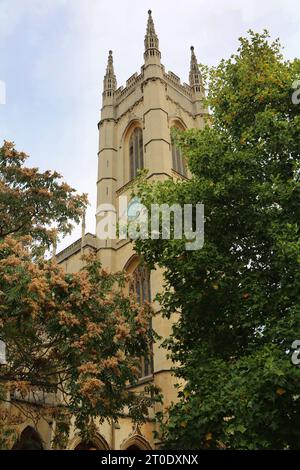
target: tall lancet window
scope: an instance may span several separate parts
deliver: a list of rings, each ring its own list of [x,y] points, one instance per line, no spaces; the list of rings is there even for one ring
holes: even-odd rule
[[[145,266],[139,265],[133,273],[133,278],[130,286],[130,290],[136,295],[137,301],[140,305],[146,302],[151,302],[150,283],[150,275],[149,271]]]
[[[141,305],[146,302],[151,302],[150,277],[150,273],[146,266],[139,265],[135,270],[132,275],[132,280],[130,284],[130,293],[135,295],[137,302]],[[141,358],[140,367],[140,378],[150,376],[153,372],[152,346],[150,345],[150,352]],[[152,328],[152,324],[150,323],[148,328]]]
[[[130,179],[136,178],[138,170],[143,169],[144,167],[143,143],[143,136],[141,128],[137,127],[133,131],[130,138],[129,145],[130,172]]]
[[[172,144],[172,165],[174,170],[178,173],[186,177],[187,173],[186,164],[180,148],[176,146],[174,142]]]

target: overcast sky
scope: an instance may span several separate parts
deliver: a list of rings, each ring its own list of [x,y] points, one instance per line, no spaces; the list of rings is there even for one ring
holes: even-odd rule
[[[159,37],[163,63],[167,71],[171,70],[181,77],[182,81],[188,81],[190,45],[194,45],[199,62],[215,66],[222,57],[226,58],[237,49],[239,36],[245,35],[249,28],[260,32],[266,27],[273,37],[280,37],[287,58],[299,57],[300,41],[300,0],[82,0],[0,0],[0,79],[6,83],[6,105],[0,105],[0,143],[5,139],[14,141],[19,150],[23,150],[31,156],[28,165],[48,169],[55,169],[62,173],[66,181],[81,192],[89,192],[90,204],[87,219],[87,230],[95,232],[94,221],[97,166],[97,124],[100,114],[102,83],[109,49],[113,49],[115,66],[119,86],[124,84],[127,78],[139,70],[143,62],[143,45],[148,9],[152,9],[157,33]],[[77,229],[61,246],[79,237],[81,231]]]

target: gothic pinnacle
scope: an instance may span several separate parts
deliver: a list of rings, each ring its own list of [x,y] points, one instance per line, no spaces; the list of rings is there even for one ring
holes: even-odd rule
[[[113,54],[112,50],[109,50],[108,62],[107,65],[106,74],[109,75],[114,75],[113,58]]]
[[[190,46],[191,54],[190,69],[189,78],[190,86],[193,88],[196,93],[203,93],[203,85],[202,78],[197,59],[194,50],[194,46]]]
[[[152,11],[148,9],[148,16],[147,27],[144,44],[145,44],[145,53],[144,55],[145,59],[151,57],[156,57],[160,58],[159,43],[158,37],[155,30],[154,22],[152,16]]]
[[[112,50],[109,50],[108,60],[106,69],[106,73],[104,79],[104,87],[103,85],[104,92],[108,95],[106,96],[111,96],[114,91],[116,90],[117,84],[115,73],[114,74],[113,55]]]

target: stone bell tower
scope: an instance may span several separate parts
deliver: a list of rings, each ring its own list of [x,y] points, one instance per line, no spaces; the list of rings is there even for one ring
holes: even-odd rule
[[[105,208],[107,214],[118,209],[118,199],[120,195],[129,195],[128,185],[134,178],[138,169],[144,168],[148,169],[148,179],[162,179],[170,177],[187,177],[179,152],[172,147],[170,136],[171,126],[182,129],[202,127],[207,110],[203,108],[204,91],[201,76],[193,47],[191,47],[191,58],[189,78],[189,85],[181,83],[180,78],[171,72],[166,73],[165,69],[161,62],[161,54],[151,10],[149,10],[144,46],[144,63],[139,74],[135,73],[127,80],[126,86],[118,88],[114,69],[112,51],[109,52],[102,97],[101,119],[98,125],[99,133],[97,196],[97,207],[101,206]],[[99,255],[104,267],[114,270],[120,268],[124,260],[120,250],[125,244],[109,238],[105,240],[98,240]],[[98,224],[99,218],[98,212],[96,218]]]
[[[149,11],[144,46],[144,63],[139,74],[135,73],[127,80],[126,86],[117,88],[112,54],[109,50],[108,62],[104,82],[101,119],[98,125],[99,132],[98,173],[98,189],[97,206],[106,205],[106,213],[118,211],[118,198],[125,195],[130,199],[131,190],[129,185],[136,175],[138,169],[147,168],[149,180],[162,180],[168,178],[184,178],[188,176],[180,151],[172,146],[170,134],[172,126],[180,129],[201,128],[204,124],[204,118],[207,113],[203,106],[204,88],[193,46],[191,50],[189,84],[182,84],[179,77],[171,72],[166,72],[162,64],[158,38],[150,9]],[[107,240],[97,240],[98,252],[103,267],[112,271],[125,270],[137,278],[136,285],[139,295],[146,283],[146,291],[141,296],[141,302],[145,297],[152,301],[163,285],[163,276],[160,270],[151,271],[148,279],[144,269],[139,271],[140,261],[134,253],[132,243],[128,240]],[[153,346],[153,358],[151,366],[144,368],[140,383],[141,388],[148,382],[153,382],[162,389],[166,406],[176,399],[174,380],[170,372],[171,365],[160,345],[156,343]],[[153,320],[153,329],[164,338],[170,333],[173,319],[168,321],[159,315],[159,305],[154,305],[158,313]],[[154,446],[152,434],[153,426],[150,421],[142,430],[143,436],[150,446]],[[127,440],[123,430],[129,426],[124,420],[116,434],[116,438],[121,448]]]
[[[103,85],[101,117],[98,125],[99,139],[97,190],[97,208],[101,207],[102,213],[96,212],[97,227],[104,213],[113,217],[118,210],[120,196],[127,196],[130,201],[131,190],[130,186],[140,168],[148,169],[147,179],[151,180],[163,180],[169,178],[188,178],[189,174],[180,151],[172,144],[170,134],[172,126],[182,130],[192,128],[202,128],[208,112],[203,106],[204,90],[201,76],[193,46],[191,50],[189,84],[182,83],[179,77],[172,72],[167,72],[162,64],[158,38],[150,9],[149,11],[144,46],[144,61],[139,74],[135,73],[127,80],[126,85],[118,88],[114,67],[112,51],[109,51],[107,65]],[[89,249],[96,252],[104,268],[112,272],[124,270],[131,274],[134,281],[131,287],[139,302],[147,300],[152,301],[163,286],[163,273],[159,269],[149,272],[135,253],[130,240],[104,239],[99,238],[96,228],[96,236],[87,234],[57,255],[58,261],[70,272],[81,268],[80,254]],[[125,413],[118,426],[104,424],[99,427],[97,448],[100,437],[105,443],[104,448],[125,449],[132,447],[143,449],[155,448],[157,444],[153,437],[154,426],[152,419],[156,410],[152,409],[148,422],[140,428],[134,428]],[[168,406],[172,401],[176,401],[177,391],[174,387],[175,380],[170,371],[172,365],[167,357],[166,351],[155,341],[151,359],[144,358],[141,369],[141,376],[136,391],[150,382],[161,388],[164,398],[164,406]],[[168,320],[160,316],[160,305],[154,302],[153,307],[157,313],[153,319],[153,329],[163,338],[169,335],[176,316]]]

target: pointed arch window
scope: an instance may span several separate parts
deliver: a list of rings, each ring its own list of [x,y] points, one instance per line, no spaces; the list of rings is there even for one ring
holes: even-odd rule
[[[132,276],[132,280],[130,286],[130,291],[136,295],[137,301],[140,305],[146,302],[151,302],[150,279],[150,275],[149,271],[145,265],[139,265],[134,271]]]
[[[151,302],[150,274],[150,273],[146,266],[140,264],[135,270],[132,275],[132,280],[130,284],[130,293],[136,296],[137,302],[141,305],[146,302]],[[152,345],[150,345],[150,352],[141,358],[140,367],[140,378],[147,377],[153,373],[153,364],[152,349]],[[152,328],[152,324],[150,321],[149,328]]]
[[[180,148],[176,146],[174,142],[172,144],[172,165],[174,170],[178,173],[186,177],[187,175],[187,170],[185,161]]]
[[[130,171],[130,179],[136,178],[138,170],[143,169],[144,167],[143,143],[143,136],[141,128],[137,127],[133,131],[130,137],[129,144],[129,149]]]

